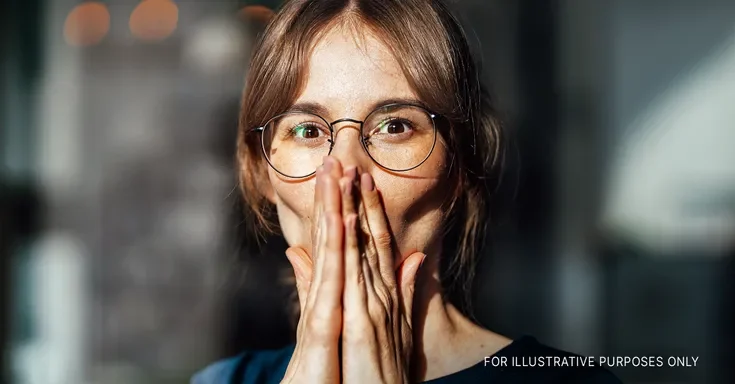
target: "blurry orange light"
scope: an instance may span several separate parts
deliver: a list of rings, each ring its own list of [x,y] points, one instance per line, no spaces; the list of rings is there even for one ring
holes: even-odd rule
[[[241,9],[239,13],[239,17],[248,20],[252,20],[263,24],[267,24],[274,15],[274,11],[269,8],[265,6],[259,5],[253,5],[249,6],[246,6]]]
[[[110,15],[106,5],[100,2],[85,2],[75,7],[69,14],[66,19],[64,26],[64,36],[67,43],[76,46],[90,46],[98,43],[108,34],[110,27]]]
[[[130,15],[129,26],[132,34],[139,39],[149,41],[159,41],[168,37],[173,33],[177,26],[178,20],[178,7],[173,1],[167,0],[142,0]]]

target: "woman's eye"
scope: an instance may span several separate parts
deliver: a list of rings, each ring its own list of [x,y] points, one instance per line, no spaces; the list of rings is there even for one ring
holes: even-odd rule
[[[398,134],[403,133],[409,129],[408,124],[399,120],[389,120],[381,123],[378,128],[378,133],[393,134]]]
[[[298,137],[307,139],[318,138],[319,136],[319,129],[313,125],[305,124],[301,124],[293,128],[294,134]]]

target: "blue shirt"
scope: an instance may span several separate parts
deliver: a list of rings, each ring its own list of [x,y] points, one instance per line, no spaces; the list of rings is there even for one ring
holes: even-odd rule
[[[213,363],[192,377],[191,384],[262,384],[279,383],[284,376],[294,350],[295,344],[285,348],[276,350],[270,350],[248,351],[233,357]]]

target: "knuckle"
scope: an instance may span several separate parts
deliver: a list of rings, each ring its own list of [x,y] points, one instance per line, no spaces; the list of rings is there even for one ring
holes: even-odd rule
[[[317,342],[329,342],[337,338],[339,333],[334,331],[335,328],[331,321],[325,316],[317,316],[311,315],[305,322],[303,329],[304,332],[309,335],[309,340]]]
[[[395,307],[396,299],[392,293],[385,287],[376,287],[375,289],[378,296],[380,300],[385,306],[385,308],[390,309]]]
[[[365,345],[370,343],[371,336],[373,330],[367,322],[363,320],[353,321],[354,326],[346,328],[343,332],[342,336],[344,342],[355,345]]]
[[[376,234],[375,234],[373,238],[376,245],[376,246],[384,248],[390,248],[392,244],[392,238],[389,232],[381,232]]]
[[[376,325],[383,326],[390,324],[390,317],[387,310],[380,305],[376,305],[369,309],[369,313],[370,317]]]
[[[331,310],[331,308],[316,308],[311,308],[311,309],[305,319],[307,325],[310,327],[318,328],[318,329],[331,327],[334,324],[340,321],[339,315],[342,313],[336,313],[336,310]]]
[[[383,284],[384,284],[387,291],[391,293],[388,294],[394,298],[392,299],[397,299],[397,285],[394,277],[390,275],[393,272],[389,270],[388,271],[384,271],[382,272]]]

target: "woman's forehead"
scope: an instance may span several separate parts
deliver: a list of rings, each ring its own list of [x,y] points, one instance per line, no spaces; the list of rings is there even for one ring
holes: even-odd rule
[[[410,85],[393,53],[379,38],[367,31],[354,31],[350,28],[332,28],[315,44],[305,72],[305,88],[294,103],[316,103],[325,106],[330,114],[338,117],[366,114],[374,105],[382,100],[403,99],[418,99]]]

